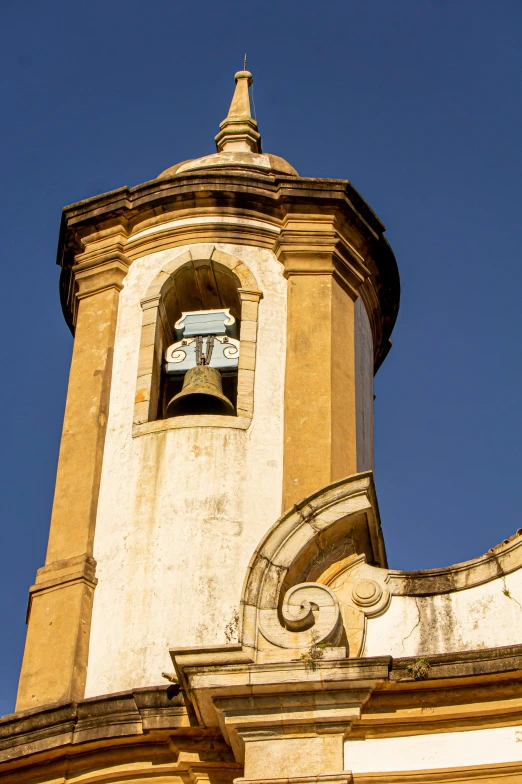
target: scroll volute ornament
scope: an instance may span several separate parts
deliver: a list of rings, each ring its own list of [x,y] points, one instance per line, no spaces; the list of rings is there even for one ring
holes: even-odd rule
[[[327,585],[335,595],[339,603],[344,628],[348,644],[348,657],[357,657],[362,654],[366,631],[367,618],[378,616],[387,610],[391,600],[391,596],[387,586],[388,570],[368,565],[364,555],[354,556],[353,555],[331,565],[319,578],[319,583]]]
[[[247,570],[242,595],[240,642],[254,661],[286,661],[298,658],[313,646],[326,645],[321,658],[344,658],[352,627],[354,631],[348,654],[357,657],[363,642],[366,612],[374,612],[388,594],[385,589],[386,561],[372,472],[362,472],[331,484],[307,497],[283,514],[267,533],[254,552]],[[367,567],[364,555],[353,555],[325,569],[318,580],[315,569],[340,544],[340,552],[357,552],[358,545],[367,546],[368,555],[383,568]],[[351,575],[378,582],[382,592],[367,585],[357,589],[357,601],[369,601],[369,606],[359,606],[350,593],[356,580],[346,581]],[[306,580],[314,563],[313,582]],[[375,570],[368,574],[360,570],[364,567]]]
[[[367,564],[365,555],[349,557],[331,565],[317,582],[302,583],[292,587],[286,592],[280,611],[272,609],[259,610],[259,630],[266,643],[277,648],[290,649],[301,651],[309,649],[311,645],[348,646],[345,655],[352,658],[362,655],[366,631],[367,618],[379,615],[387,610],[391,597],[386,585],[387,571]]]
[[[259,629],[265,640],[278,648],[304,650],[315,644],[329,643],[333,646],[338,644],[342,635],[342,620],[338,601],[333,591],[326,586],[318,583],[303,583],[292,587],[286,592],[280,614],[276,609],[263,609],[259,611]]]

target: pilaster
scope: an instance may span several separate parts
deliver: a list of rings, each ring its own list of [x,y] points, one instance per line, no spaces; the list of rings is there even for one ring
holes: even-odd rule
[[[356,410],[354,305],[359,289],[370,274],[360,255],[340,234],[330,216],[292,216],[283,230],[277,248],[279,260],[283,263],[288,283],[287,348],[285,383],[285,409],[283,511],[289,508],[297,501],[323,486],[357,472],[357,427]]]
[[[128,266],[125,257],[118,251],[76,265],[74,271],[78,305],[75,337],[57,472],[56,485],[45,568],[39,570],[35,584],[31,590],[28,614],[28,630],[19,686],[16,710],[23,710],[63,700],[80,699],[84,694],[92,603],[96,583],[93,541],[110,394],[113,353],[119,295]]]

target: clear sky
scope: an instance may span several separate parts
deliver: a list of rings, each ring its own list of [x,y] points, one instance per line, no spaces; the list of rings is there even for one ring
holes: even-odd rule
[[[401,272],[402,302],[391,351],[376,378],[376,482],[390,565],[401,570],[444,566],[478,556],[522,527],[520,505],[522,360],[520,352],[522,259],[519,237],[522,207],[522,2],[516,0],[287,0],[283,2],[144,0],[21,0],[3,3],[0,53],[3,118],[0,128],[2,160],[1,218],[2,328],[0,547],[0,714],[12,711],[24,642],[27,591],[44,560],[72,341],[60,310],[55,254],[62,206],[105,191],[150,180],[171,164],[213,152],[213,137],[226,113],[245,49],[255,81],[255,101],[264,150],[287,158],[303,176],[349,178],[383,221]]]

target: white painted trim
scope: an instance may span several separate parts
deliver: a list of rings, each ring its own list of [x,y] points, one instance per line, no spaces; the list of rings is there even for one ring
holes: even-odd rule
[[[433,733],[387,738],[375,738],[363,740],[345,740],[345,769],[357,773],[377,773],[434,769],[495,764],[509,762],[517,762],[522,760],[522,724],[517,726],[443,733]]]
[[[209,224],[229,224],[247,226],[251,226],[255,228],[262,228],[277,234],[281,234],[281,229],[271,223],[265,221],[254,219],[238,218],[227,216],[200,216],[192,218],[178,219],[159,224],[132,235],[129,237],[129,241],[133,241],[142,237],[157,233],[175,227],[180,227],[192,225]]]

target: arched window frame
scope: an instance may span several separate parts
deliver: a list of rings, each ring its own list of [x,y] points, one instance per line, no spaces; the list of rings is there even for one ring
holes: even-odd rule
[[[141,302],[142,312],[142,321],[133,423],[133,432],[135,436],[157,431],[198,426],[217,426],[246,429],[252,420],[254,407],[254,384],[256,359],[258,308],[262,294],[251,271],[239,258],[208,245],[197,245],[165,264],[153,280]],[[168,321],[163,303],[165,295],[172,283],[172,275],[183,265],[191,261],[199,261],[208,259],[223,265],[232,271],[240,281],[238,292],[241,304],[240,351],[238,373],[237,416],[195,415],[156,420],[157,413],[164,348],[174,342],[172,327]]]

